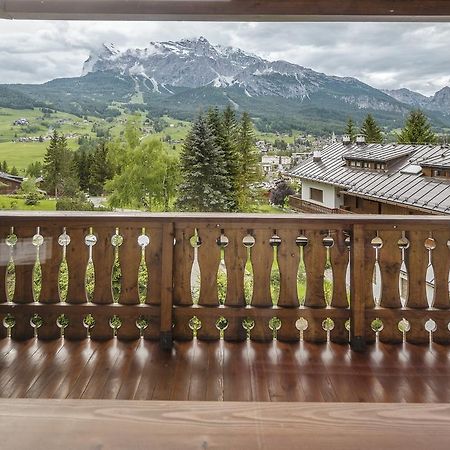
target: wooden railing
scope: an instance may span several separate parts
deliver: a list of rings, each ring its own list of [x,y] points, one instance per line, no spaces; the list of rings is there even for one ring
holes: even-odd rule
[[[350,342],[355,349],[363,349],[365,344],[376,339],[392,343],[405,341],[423,343],[431,340],[450,344],[449,280],[450,260],[450,217],[402,216],[175,214],[145,215],[67,213],[3,213],[0,218],[0,333],[19,340],[28,338],[55,339],[63,335],[68,339],[107,339],[116,336],[120,339],[160,339],[167,348],[173,340],[215,339],[270,341],[274,338],[285,341]],[[409,295],[399,288],[400,272],[405,277]]]
[[[340,208],[331,208],[301,199],[301,197],[294,195],[289,196],[289,206],[293,209],[303,213],[316,214],[316,213],[323,214],[351,214],[351,212],[347,210]]]

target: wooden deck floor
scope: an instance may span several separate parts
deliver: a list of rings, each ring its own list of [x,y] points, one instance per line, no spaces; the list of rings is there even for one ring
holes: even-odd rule
[[[122,342],[115,340],[100,342],[86,340],[78,342],[59,340],[46,342],[33,339],[19,343],[4,338],[0,343],[0,398],[136,399],[148,400],[277,401],[353,402],[450,402],[450,347],[405,345],[391,346],[381,344],[370,346],[365,354],[354,353],[346,346],[336,344],[280,343],[267,344],[251,342],[243,343],[218,342],[208,343],[199,341],[176,343],[171,354],[160,350],[158,343],[146,341]]]

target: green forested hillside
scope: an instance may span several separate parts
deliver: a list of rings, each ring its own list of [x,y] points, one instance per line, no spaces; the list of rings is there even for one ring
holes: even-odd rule
[[[166,115],[182,120],[192,121],[201,112],[212,106],[223,108],[230,104],[238,111],[246,111],[250,113],[258,129],[262,131],[284,132],[294,129],[319,135],[324,135],[343,128],[349,116],[360,122],[369,113],[387,130],[397,129],[402,124],[411,107],[397,101],[380,91],[360,82],[350,80],[345,83],[328,81],[327,86],[302,98],[287,98],[277,95],[251,95],[244,89],[237,85],[226,87],[215,87],[211,85],[195,88],[187,88],[168,86],[155,91],[149,80],[143,77],[124,75],[106,71],[90,73],[84,77],[56,79],[40,85],[0,85],[1,106],[16,108],[27,106],[42,105],[82,117],[86,115],[102,118],[111,118],[119,116],[122,107],[131,112],[139,111],[152,116],[162,116]],[[450,116],[436,112],[427,112],[436,130],[443,130],[450,127]]]

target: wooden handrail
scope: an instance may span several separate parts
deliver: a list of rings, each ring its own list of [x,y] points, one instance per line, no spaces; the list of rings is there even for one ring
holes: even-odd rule
[[[120,339],[160,339],[163,346],[169,348],[173,339],[217,339],[270,341],[274,338],[287,341],[299,340],[349,342],[354,350],[363,350],[365,344],[378,338],[386,342],[427,342],[431,337],[438,342],[450,343],[448,278],[450,269],[450,216],[275,215],[239,214],[198,214],[33,213],[9,212],[0,214],[0,322],[0,336],[9,333],[16,339],[27,339],[35,334],[42,339],[58,339],[62,328],[67,339],[107,339],[116,335]],[[401,275],[403,289],[409,288],[409,295],[398,290]],[[435,298],[430,308],[430,285]]]
[[[385,224],[407,226],[412,226],[417,223],[420,228],[428,224],[435,226],[444,226],[449,224],[450,215],[433,216],[421,215],[389,215],[357,214],[349,216],[343,215],[339,217],[332,214],[271,214],[249,213],[146,213],[101,212],[27,211],[0,211],[0,224],[6,226],[18,221],[22,223],[34,223],[39,222],[44,223],[68,220],[74,224],[105,223],[112,219],[118,223],[127,223],[141,221],[148,221],[161,223],[169,221],[180,223],[207,222],[224,223],[257,221],[258,223],[269,224],[275,222],[288,223],[294,221],[302,221],[314,224],[323,223],[324,221],[346,225],[354,223],[367,224],[377,226]]]

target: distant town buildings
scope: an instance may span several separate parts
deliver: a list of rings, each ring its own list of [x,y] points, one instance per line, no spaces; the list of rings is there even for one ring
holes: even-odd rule
[[[270,175],[277,174],[280,172],[285,172],[293,167],[292,158],[289,156],[275,156],[263,155],[261,163],[262,168],[265,175]]]
[[[291,170],[287,171],[286,175],[301,180],[301,195],[291,197],[290,202],[292,208],[305,212],[346,212],[372,214],[450,214],[450,146],[430,145],[366,144],[361,135],[353,145],[344,135],[343,140],[314,151],[313,155]]]

